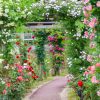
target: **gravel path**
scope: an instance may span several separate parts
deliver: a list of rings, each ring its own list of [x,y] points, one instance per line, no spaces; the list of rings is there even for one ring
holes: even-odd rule
[[[48,83],[40,88],[34,93],[30,96],[30,100],[61,100],[60,95],[60,94],[66,85],[66,81],[65,77],[56,77],[54,80]]]

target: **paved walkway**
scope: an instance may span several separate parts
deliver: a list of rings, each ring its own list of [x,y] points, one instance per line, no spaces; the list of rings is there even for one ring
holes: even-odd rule
[[[30,100],[61,100],[60,95],[60,94],[66,85],[66,81],[65,77],[56,77],[54,80],[45,85],[40,88],[34,93],[30,96]]]

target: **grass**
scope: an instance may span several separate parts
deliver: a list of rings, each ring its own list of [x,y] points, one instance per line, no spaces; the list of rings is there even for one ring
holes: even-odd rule
[[[75,92],[72,88],[67,88],[69,89],[68,92],[68,97],[67,95],[68,100],[80,100],[76,93]]]
[[[53,80],[53,77],[52,76],[48,76],[50,77],[44,78],[44,79],[40,81],[39,79],[39,81],[35,81],[32,86],[32,88],[36,88],[38,86],[46,82]]]

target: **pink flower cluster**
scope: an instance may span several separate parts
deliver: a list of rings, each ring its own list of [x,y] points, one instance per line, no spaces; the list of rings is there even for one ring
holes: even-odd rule
[[[84,71],[84,76],[92,75],[91,80],[92,83],[100,83],[100,80],[97,80],[95,74],[96,68],[99,67],[100,67],[100,63],[97,63],[93,66],[89,66],[85,72]]]
[[[89,3],[89,0],[83,0],[83,1],[85,5],[83,9],[83,13],[85,17],[84,20],[84,24],[88,27],[93,29],[93,30],[89,35],[89,32],[87,31],[84,32],[84,35],[85,37],[91,39],[89,40],[93,40],[95,36],[95,31],[96,33],[95,29],[95,25],[96,26],[98,22],[96,17],[91,18],[91,13],[93,9],[92,5]],[[99,5],[98,1],[97,4]]]
[[[53,36],[48,36],[48,40],[51,42],[55,41],[55,37]]]
[[[88,25],[90,28],[94,28],[97,24],[97,19],[96,18],[92,18]]]
[[[56,44],[55,49],[59,51],[64,51],[64,48],[62,48],[57,45]]]
[[[95,36],[95,34],[93,33],[89,34],[88,31],[85,31],[84,34],[85,37],[91,39],[89,40],[93,40]]]

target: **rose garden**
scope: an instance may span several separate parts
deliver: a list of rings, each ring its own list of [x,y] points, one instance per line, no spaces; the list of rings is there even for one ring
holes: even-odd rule
[[[45,81],[49,82],[53,82],[55,77],[61,77],[65,78],[66,84],[65,88],[67,87],[72,88],[73,92],[68,94],[67,91],[64,95],[76,94],[70,98],[66,98],[65,100],[100,100],[100,0],[0,0],[0,100],[24,100],[25,96],[33,89],[41,84]],[[64,100],[62,99],[41,99],[34,99],[34,97],[26,100]],[[44,86],[47,84],[43,85]]]

